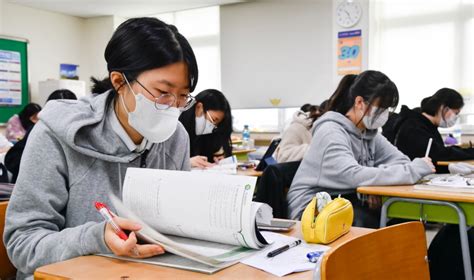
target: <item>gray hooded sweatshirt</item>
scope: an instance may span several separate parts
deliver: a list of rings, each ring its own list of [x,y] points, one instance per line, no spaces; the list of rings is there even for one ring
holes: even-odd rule
[[[104,202],[113,208],[108,197],[112,193],[121,197],[121,184],[127,168],[145,166],[151,168],[174,170],[190,170],[189,153],[189,138],[183,126],[178,121],[178,127],[172,136],[165,142],[152,145],[147,156],[130,149],[113,129],[108,113],[114,108],[105,104],[109,92],[100,95],[76,101],[64,100],[48,102],[40,114],[40,119],[31,132],[21,162],[19,176],[7,209],[4,240],[9,257],[18,270],[17,278],[22,279],[31,275],[37,267],[79,256],[100,253],[110,253],[110,249],[106,246],[104,239],[105,223],[93,205],[95,201]]]
[[[306,206],[318,191],[328,191],[331,195],[353,193],[358,186],[369,185],[389,185],[412,184],[424,176],[433,172],[426,162],[419,158],[412,161],[389,142],[375,130],[367,130],[363,133],[346,117],[339,113],[330,111],[326,113],[314,123],[314,136],[309,149],[304,158],[295,176],[287,196],[289,216],[292,219],[299,219]]]

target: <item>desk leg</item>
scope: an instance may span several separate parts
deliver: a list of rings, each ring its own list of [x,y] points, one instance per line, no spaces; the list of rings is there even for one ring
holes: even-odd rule
[[[384,204],[382,205],[380,223],[380,227],[385,227],[387,222],[388,209],[392,203],[399,201],[402,202],[409,202],[423,204],[440,205],[447,206],[453,208],[457,212],[459,219],[460,238],[463,260],[464,271],[466,280],[472,280],[473,278],[470,255],[466,220],[463,210],[456,204],[451,202],[431,200],[427,200],[407,198],[392,197],[386,200]]]

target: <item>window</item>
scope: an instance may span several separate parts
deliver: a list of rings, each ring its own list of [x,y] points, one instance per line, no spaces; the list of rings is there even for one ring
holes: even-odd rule
[[[440,88],[447,87],[458,90],[464,97],[466,105],[462,112],[461,122],[464,130],[471,130],[474,117],[474,74],[473,70],[474,60],[473,51],[474,21],[474,3],[469,0],[386,0],[382,1],[373,1],[373,21],[371,25],[370,68],[379,70],[387,74],[397,85],[400,95],[400,104],[407,105],[411,108],[419,106],[422,99],[433,94]]]
[[[197,95],[200,91],[211,88],[221,90],[220,63],[220,41],[219,6],[212,7],[202,8],[163,14],[156,15],[157,18],[169,24],[175,25],[183,36],[187,38],[193,49],[197,60],[199,71],[198,83],[193,95]]]
[[[234,130],[239,132],[243,130],[244,125],[249,125],[250,131],[255,132],[282,132],[286,126],[290,123],[294,114],[299,108],[270,108],[266,109],[236,109],[232,110],[233,122]]]

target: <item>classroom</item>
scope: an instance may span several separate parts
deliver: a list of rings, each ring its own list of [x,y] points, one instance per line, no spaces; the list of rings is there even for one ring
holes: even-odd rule
[[[0,0],[0,279],[346,279],[474,279],[474,0],[119,0]]]

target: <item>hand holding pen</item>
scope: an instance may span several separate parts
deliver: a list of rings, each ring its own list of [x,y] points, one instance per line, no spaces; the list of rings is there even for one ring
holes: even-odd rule
[[[104,235],[105,243],[116,256],[124,256],[138,258],[145,258],[164,253],[164,249],[161,246],[152,244],[138,245],[136,235],[134,231],[137,231],[141,229],[141,225],[137,224],[136,222],[113,215],[104,203],[96,202],[96,207],[97,209],[107,222],[107,223]],[[128,237],[123,230],[131,231]]]

